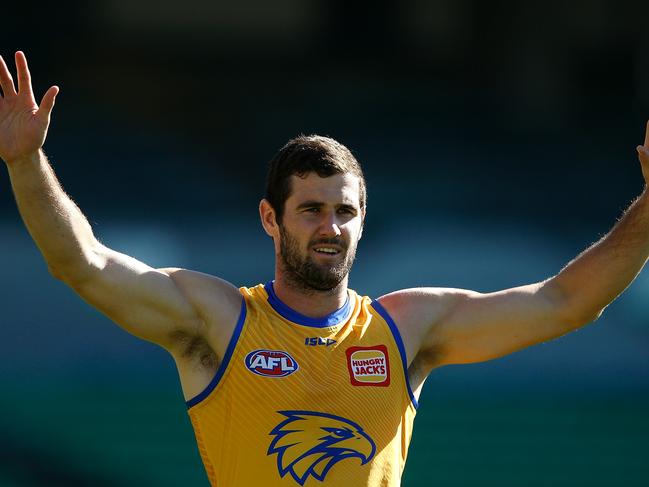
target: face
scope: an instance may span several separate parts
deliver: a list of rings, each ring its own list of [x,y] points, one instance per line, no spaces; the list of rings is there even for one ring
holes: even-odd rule
[[[284,276],[290,284],[304,290],[328,291],[335,288],[346,278],[354,261],[357,245],[362,229],[362,218],[359,200],[359,179],[351,174],[338,174],[323,179],[313,172],[303,178],[292,176],[291,194],[286,202],[282,221],[275,229],[276,252],[280,269]]]

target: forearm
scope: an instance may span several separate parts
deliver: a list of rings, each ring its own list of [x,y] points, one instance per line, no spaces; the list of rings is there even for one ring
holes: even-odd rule
[[[50,270],[55,277],[63,279],[82,279],[90,269],[89,265],[95,259],[94,252],[98,247],[98,243],[87,220],[75,204],[64,192],[43,152],[39,150],[31,156],[7,164],[13,190],[21,216],[28,230],[44,257]]]
[[[649,191],[645,188],[644,192],[630,206],[609,233],[587,249],[572,261],[556,276],[551,281],[552,286],[562,296],[569,319],[586,322],[596,318],[607,305],[612,301],[631,283],[641,270],[649,256]]]

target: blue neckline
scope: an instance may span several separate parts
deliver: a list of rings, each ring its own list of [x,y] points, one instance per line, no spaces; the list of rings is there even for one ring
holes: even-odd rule
[[[274,292],[273,281],[269,281],[263,286],[268,295],[268,302],[277,313],[288,320],[301,325],[312,327],[321,328],[334,326],[345,320],[348,316],[351,308],[349,293],[344,305],[337,310],[329,314],[319,318],[308,317],[294,310],[280,300]]]

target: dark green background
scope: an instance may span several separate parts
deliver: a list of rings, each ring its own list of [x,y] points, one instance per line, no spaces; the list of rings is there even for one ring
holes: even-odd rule
[[[606,231],[643,186],[634,147],[641,142],[649,112],[649,2],[612,0],[527,2],[466,0],[377,0],[371,3],[342,0],[136,1],[99,0],[2,5],[0,53],[8,60],[17,48],[27,51],[38,98],[51,83],[61,87],[46,148],[64,185],[89,218],[102,242],[155,266],[181,266],[221,276],[237,285],[253,285],[273,277],[272,250],[256,216],[267,162],[288,138],[302,132],[328,134],[349,146],[364,166],[368,181],[368,218],[350,283],[357,291],[375,297],[398,288],[426,285],[491,291],[546,279]],[[19,219],[6,176],[0,177],[0,486],[207,485],[171,359],[154,346],[126,335],[52,278]],[[639,486],[649,484],[649,279],[646,270],[596,324],[552,342],[485,364],[442,368],[431,376],[424,388],[404,480],[404,486]]]

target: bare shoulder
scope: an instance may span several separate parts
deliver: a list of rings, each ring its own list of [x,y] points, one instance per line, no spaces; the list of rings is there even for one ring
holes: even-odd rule
[[[163,268],[157,270],[169,276],[176,288],[192,306],[200,318],[199,328],[187,328],[176,331],[170,351],[176,363],[184,395],[187,400],[200,394],[212,380],[217,369],[224,356],[241,312],[243,297],[235,286],[220,278],[200,272],[177,268]]]
[[[409,364],[422,350],[435,353],[436,347],[430,343],[431,330],[449,314],[459,302],[478,293],[467,290],[454,288],[420,287],[400,290],[381,296],[378,300],[392,318],[397,326],[402,337]]]
[[[197,306],[206,306],[227,307],[233,305],[238,309],[241,303],[241,295],[237,287],[225,280],[205,273],[179,268],[162,268],[158,270],[168,275],[185,295]]]
[[[243,299],[238,289],[226,280],[205,273],[178,268],[163,268],[158,270],[168,275],[173,281],[178,289],[192,305],[200,316],[203,323],[203,329],[198,331],[198,335],[206,341],[220,357],[224,353],[237,321],[240,313]],[[178,337],[182,341],[186,341],[185,337]]]

